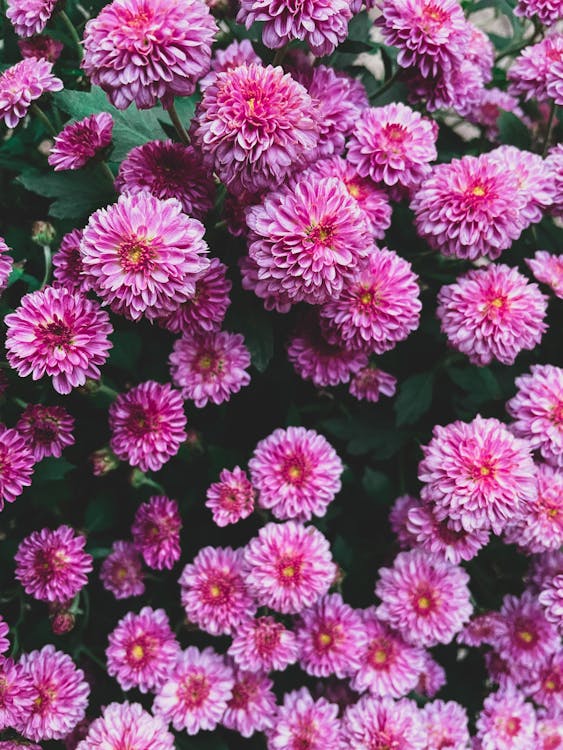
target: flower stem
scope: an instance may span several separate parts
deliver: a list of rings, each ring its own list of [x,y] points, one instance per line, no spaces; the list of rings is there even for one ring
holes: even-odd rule
[[[56,136],[58,132],[47,115],[43,111],[36,103],[33,103],[30,108],[30,110],[43,124],[51,136]]]
[[[542,152],[542,156],[546,156],[551,140],[552,135],[556,124],[556,116],[557,106],[555,102],[556,101],[552,101],[551,108],[547,125],[546,132],[545,140],[543,146]]]
[[[189,145],[190,141],[189,137],[181,122],[174,104],[173,101],[168,109],[168,113],[180,140],[186,145]]]
[[[83,53],[82,44],[81,40],[72,22],[64,10],[60,10],[58,15],[61,19],[65,25],[75,45],[77,52],[79,61],[81,61],[83,57]]]
[[[398,76],[399,70],[392,74],[388,80],[384,82],[382,86],[370,97],[370,101],[375,99],[387,91],[396,81]]]
[[[45,270],[41,285],[41,290],[46,286],[51,272],[52,262],[52,256],[50,246],[45,244],[41,247],[43,247],[44,260],[45,266]]]
[[[100,161],[99,163],[102,170],[104,174],[110,182],[113,189],[115,190],[115,178],[109,166],[106,161]]]

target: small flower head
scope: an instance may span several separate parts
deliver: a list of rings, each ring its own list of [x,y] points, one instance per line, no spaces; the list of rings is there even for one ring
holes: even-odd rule
[[[42,58],[53,64],[60,56],[64,48],[63,43],[46,34],[42,34],[23,39],[18,39],[18,47],[23,58]]]
[[[535,666],[526,677],[526,681],[522,688],[524,693],[533,699],[536,704],[545,708],[553,716],[561,715],[563,708],[563,652],[560,648],[553,653],[548,661]]]
[[[341,724],[338,715],[338,705],[329,702],[324,698],[314,699],[305,687],[285,695],[283,705],[278,709],[273,727],[268,731],[268,750],[295,750],[305,747],[309,750],[338,750],[342,747],[340,743]]]
[[[458,564],[464,560],[471,560],[489,541],[489,531],[484,529],[476,529],[472,531],[465,531],[459,522],[454,522],[446,518],[440,522],[435,516],[431,505],[421,505],[408,510],[406,528],[416,545],[427,552],[442,558],[454,564]]]
[[[273,683],[265,674],[258,672],[251,672],[234,669],[234,677],[233,694],[227,705],[226,709],[221,721],[222,725],[237,732],[243,737],[250,737],[256,732],[263,732],[271,727],[276,710],[276,698],[272,690]]]
[[[174,737],[167,729],[165,722],[159,717],[154,717],[142,708],[139,703],[112,703],[105,707],[101,717],[96,719],[91,723],[83,740],[76,746],[76,750],[116,750],[127,747],[137,750],[175,750]]]
[[[3,119],[7,127],[15,128],[26,115],[32,102],[40,98],[44,93],[59,91],[63,88],[63,82],[52,74],[53,63],[34,57],[26,58],[4,71],[0,76],[0,119]]]
[[[468,718],[465,709],[459,704],[453,701],[446,702],[439,700],[424,705],[422,715],[422,720],[427,733],[427,750],[441,750],[446,747],[450,750],[466,750],[470,739],[468,728]]]
[[[113,125],[113,117],[108,113],[103,112],[91,115],[79,121],[67,125],[55,138],[48,160],[49,164],[54,167],[55,171],[80,169],[97,156],[111,144]]]
[[[142,555],[145,562],[149,567],[159,570],[172,568],[179,558],[181,553],[180,544],[180,532],[182,524],[177,502],[165,496],[153,496],[147,502],[140,505],[136,512],[131,531],[133,540],[136,547]]]
[[[477,737],[480,741],[482,750],[527,750],[532,747],[536,719],[534,709],[515,688],[512,686],[491,694],[485,699],[483,708],[476,722],[477,730]]]
[[[387,746],[397,750],[426,750],[426,735],[422,719],[414,702],[403,698],[396,702],[390,697],[377,698],[370,696],[365,696],[355,704],[346,709],[343,719],[343,738],[349,750],[364,750],[364,748],[383,748]]]
[[[13,261],[10,255],[10,249],[6,244],[2,237],[0,237],[0,293],[5,289],[13,267]]]
[[[141,595],[145,589],[141,558],[133,543],[125,541],[115,541],[112,546],[111,552],[103,561],[100,570],[100,577],[104,588],[112,593],[116,599],[121,599]]]
[[[558,298],[563,299],[563,254],[559,255],[551,254],[545,251],[537,251],[533,257],[525,259],[535,278],[539,281],[549,286],[553,292]]]
[[[6,15],[10,20],[14,28],[15,32],[19,37],[26,38],[31,37],[36,34],[40,34],[45,28],[54,10],[58,0],[10,0],[7,4]]]
[[[539,596],[539,601],[544,609],[546,619],[550,622],[558,626],[560,631],[563,631],[563,572],[546,581],[543,586]]]
[[[237,466],[231,471],[224,469],[220,472],[219,482],[213,483],[207,491],[207,498],[206,505],[211,511],[213,515],[213,521],[220,527],[235,523],[250,516],[254,509],[255,491],[245,472]]]
[[[364,400],[374,403],[378,402],[381,395],[391,397],[395,395],[397,383],[397,379],[392,375],[370,364],[357,372],[352,378],[350,382],[349,389],[350,394],[358,400]]]
[[[17,424],[16,428],[25,439],[32,450],[36,461],[49,456],[60,458],[65,447],[75,444],[73,432],[75,420],[63,407],[57,406],[29,405],[24,410]]]
[[[11,503],[22,493],[24,488],[31,485],[31,477],[33,473],[35,461],[34,455],[25,438],[20,432],[14,429],[6,429],[4,425],[0,425],[0,512],[4,507],[5,502]]]
[[[54,281],[52,286],[62,286],[67,288],[72,291],[85,293],[89,290],[89,285],[84,273],[82,261],[80,254],[80,245],[82,238],[82,230],[74,229],[72,231],[64,235],[61,241],[58,251],[54,253],[52,260]]]
[[[232,643],[228,651],[240,668],[252,672],[259,672],[282,671],[289,665],[297,661],[299,651],[295,635],[282,624],[269,615],[242,621],[234,633]]]
[[[36,694],[30,678],[24,671],[21,665],[6,657],[0,655],[0,727],[4,728],[22,725],[31,712]]]
[[[507,73],[507,77],[509,84],[509,93],[518,96],[522,95],[525,100],[535,99],[539,102],[547,101],[550,97],[548,90],[548,82],[550,78],[550,72],[561,59],[563,52],[563,34],[552,34],[533,45],[526,46],[510,67]]]

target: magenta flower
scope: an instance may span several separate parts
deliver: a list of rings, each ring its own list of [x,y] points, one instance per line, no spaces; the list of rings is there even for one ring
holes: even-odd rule
[[[229,702],[233,696],[234,678],[232,669],[226,665],[222,657],[209,648],[200,651],[191,645],[180,655],[176,664],[167,681],[156,695],[153,707],[155,714],[170,722],[177,731],[184,729],[190,735],[196,734],[201,730],[214,730],[221,720]]]
[[[482,367],[495,359],[506,365],[511,365],[522,350],[532,350],[538,346],[547,327],[545,320],[547,308],[547,299],[539,290],[536,284],[531,283],[515,269],[502,264],[492,264],[485,268],[471,271],[457,279],[456,283],[441,288],[438,297],[437,315],[441,322],[441,331],[446,334],[450,346],[467,355],[472,363]]]
[[[468,109],[466,116],[469,121],[481,126],[485,129],[485,137],[491,141],[497,141],[499,137],[499,126],[498,121],[503,111],[511,113],[518,117],[522,120],[526,119],[523,111],[520,107],[517,99],[501,89],[495,87],[488,89],[482,88],[477,102]]]
[[[60,56],[64,48],[63,43],[48,35],[39,35],[24,39],[18,39],[18,47],[23,58],[44,58],[49,62],[54,63]]]
[[[250,737],[256,732],[263,732],[270,728],[273,722],[273,717],[276,713],[276,697],[272,691],[273,681],[260,672],[245,672],[235,668],[234,675],[233,697],[229,700],[221,721],[222,725],[237,732],[243,737]]]
[[[29,447],[24,436],[14,429],[6,429],[4,425],[0,424],[0,512],[4,507],[5,502],[12,503],[22,493],[24,488],[31,485],[31,478],[34,469],[35,459],[32,451]]]
[[[214,522],[221,527],[238,522],[250,516],[254,509],[255,491],[245,472],[237,466],[231,471],[223,469],[220,474],[220,481],[212,484],[207,491],[207,498],[206,505],[212,512]]]
[[[54,281],[53,286],[60,286],[67,287],[70,291],[86,293],[89,289],[89,285],[85,276],[80,251],[80,245],[82,238],[82,230],[74,229],[72,231],[64,235],[61,241],[58,251],[54,253],[52,260]]]
[[[209,266],[207,243],[203,240],[204,228],[200,222],[183,214],[180,202],[174,199],[160,200],[144,190],[136,195],[121,196],[117,203],[95,212],[90,218],[84,231],[80,249],[84,269],[92,288],[111,309],[135,321],[145,315],[150,321],[174,311],[196,293],[196,280]]]
[[[286,694],[282,706],[278,708],[275,718],[274,725],[267,734],[268,744],[268,750],[286,750],[296,748],[305,747],[309,750],[338,750],[343,747],[340,743],[341,739],[341,723],[338,717],[338,705],[329,702],[324,698],[314,699],[307,688],[302,688]]]
[[[22,726],[31,712],[36,694],[29,675],[25,673],[21,665],[6,657],[0,655],[0,728],[4,729],[8,727]]]
[[[107,337],[113,332],[108,315],[97,303],[86,298],[81,294],[62,287],[47,287],[24,296],[15,312],[6,316],[5,320],[8,330],[6,340],[7,357],[11,366],[22,378],[31,374],[34,381],[46,375],[52,378],[53,387],[58,393],[67,394],[74,388],[85,384],[88,377],[98,381],[101,376],[99,366],[105,363],[112,345]]]
[[[381,602],[376,611],[377,616],[391,627],[397,629],[408,642],[421,646],[431,646],[441,643],[448,644],[469,619],[473,609],[468,588],[469,577],[464,569],[446,562],[438,557],[426,553],[418,549],[398,554],[391,568],[381,568],[375,591]]]
[[[203,408],[209,403],[220,404],[231,399],[232,394],[237,393],[250,383],[251,378],[247,370],[251,363],[250,353],[244,342],[244,337],[240,334],[235,334],[222,331],[202,334],[197,336],[185,335],[176,341],[169,359],[172,382],[180,389],[184,399],[193,400],[197,408]]]
[[[311,519],[313,515],[324,516],[327,508],[341,488],[340,476],[343,470],[343,465],[335,450],[322,435],[302,427],[290,427],[285,430],[277,429],[270,436],[259,442],[249,463],[252,483],[258,494],[258,507],[270,509],[275,517],[282,520],[293,518],[303,521]]]
[[[112,546],[111,552],[103,561],[100,570],[100,578],[105,589],[109,591],[118,599],[122,599],[143,594],[145,589],[141,558],[133,543],[126,541],[115,541]]]
[[[415,544],[423,550],[454,564],[458,564],[465,560],[469,560],[476,556],[479,550],[489,542],[489,531],[484,529],[476,529],[472,531],[467,531],[461,527],[460,523],[451,521],[446,518],[439,522],[434,514],[431,506],[422,505],[408,510],[406,527]]]
[[[418,683],[415,690],[418,694],[431,699],[446,685],[446,674],[444,668],[436,661],[432,658],[428,651],[424,653],[424,666],[419,676]]]
[[[348,0],[318,0],[314,2],[296,3],[286,0],[241,0],[237,21],[245,24],[248,29],[256,22],[265,22],[262,31],[262,40],[265,46],[275,50],[293,40],[298,39],[306,42],[315,56],[320,57],[331,54],[335,49],[347,36],[348,24],[352,14]]]
[[[540,102],[547,101],[550,97],[548,90],[548,82],[551,68],[560,60],[563,53],[563,34],[553,34],[532,45],[527,46],[514,61],[507,73],[507,77],[509,84],[509,93],[518,96],[522,95],[526,101],[533,98]]]
[[[135,546],[142,555],[145,562],[149,567],[159,570],[171,569],[180,557],[181,552],[180,543],[180,534],[182,523],[177,502],[165,496],[152,496],[149,501],[140,505],[137,510],[131,529],[132,536]]]
[[[505,689],[491,694],[485,699],[483,709],[476,722],[477,732],[481,750],[526,750],[533,746],[536,716],[533,707],[524,701],[523,696],[511,685]]]
[[[192,147],[169,141],[152,141],[132,149],[121,163],[115,183],[120,193],[127,195],[135,195],[143,191],[147,191],[160,200],[175,198],[181,203],[183,211],[191,217],[201,220],[213,206],[215,191],[215,185],[211,174],[203,164],[201,155]]]
[[[97,156],[111,144],[113,125],[113,117],[108,113],[103,112],[91,115],[77,122],[69,124],[56,136],[48,158],[49,164],[54,167],[55,171],[80,169]]]
[[[225,72],[236,68],[242,65],[249,65],[253,64],[262,65],[262,60],[255,52],[250,39],[244,39],[240,41],[235,39],[224,49],[215,49],[213,55],[211,62],[211,70],[206,76],[199,81],[199,87],[202,91],[214,81],[218,73]]]
[[[531,457],[528,443],[514,437],[503,424],[496,419],[487,419],[477,416],[470,424],[457,421],[445,427],[435,426],[431,442],[422,448],[424,457],[419,466],[419,479],[425,484],[421,492],[422,499],[433,505],[433,511],[437,519],[458,522],[467,531],[490,528],[496,534],[500,534],[508,524],[526,515],[528,506],[537,498],[536,470]]]
[[[416,539],[407,528],[408,515],[411,508],[417,508],[421,506],[420,500],[410,495],[401,495],[395,499],[394,503],[389,513],[389,523],[393,532],[396,536],[400,547],[403,549],[409,549],[416,545]]]
[[[279,67],[249,64],[219,73],[205,89],[192,126],[195,142],[202,152],[205,162],[233,192],[239,193],[245,190],[252,192],[279,186],[290,172],[317,145],[318,129],[312,101],[306,90]]]
[[[252,619],[244,620],[238,626],[233,636],[232,644],[227,651],[233,658],[240,669],[255,672],[283,671],[287,666],[296,662],[299,654],[296,638],[293,632],[286,629],[282,623],[278,622],[271,616],[265,616]]]
[[[549,253],[545,251],[537,251],[533,257],[525,259],[526,264],[528,265],[536,279],[541,282],[547,284],[558,298],[563,299],[563,254],[557,255]]]
[[[458,635],[457,642],[470,646],[477,647],[485,644],[494,646],[505,629],[503,617],[497,612],[486,612],[480,615],[474,616]]]
[[[83,740],[76,745],[76,750],[104,750],[104,748],[119,748],[127,746],[133,747],[137,750],[174,750],[174,737],[167,729],[166,725],[160,717],[154,717],[144,710],[140,704],[127,702],[120,704],[114,702],[105,707],[101,716],[91,723]]]
[[[542,664],[534,666],[533,670],[526,675],[526,682],[522,687],[523,692],[537,704],[546,708],[551,715],[555,716],[560,715],[563,710],[563,652],[560,648],[553,653],[548,661]],[[560,617],[559,622],[563,622]]]
[[[0,655],[4,653],[9,650],[10,646],[10,642],[7,636],[9,635],[10,628],[8,624],[0,614]]]
[[[10,250],[1,236],[0,238],[0,294],[5,289],[13,267],[13,261],[10,255]]]
[[[22,585],[26,593],[41,601],[64,603],[72,599],[88,583],[88,575],[93,569],[92,557],[84,551],[86,539],[83,535],[75,533],[71,527],[64,525],[54,530],[44,528],[40,531],[34,531],[21,542],[14,557],[16,564],[16,578]]]
[[[563,216],[563,144],[556,144],[549,152],[545,160],[545,164],[549,170],[555,189],[554,203],[551,209],[552,213],[557,216]]]
[[[532,18],[537,17],[544,26],[550,26],[560,20],[562,15],[562,9],[559,0],[519,0],[518,4],[514,11],[515,15],[523,17]]]
[[[552,579],[545,582],[539,595],[539,601],[545,611],[545,616],[548,621],[557,625],[561,628],[561,624],[563,621],[563,573],[554,576]]]
[[[172,104],[174,96],[189,96],[194,92],[197,82],[209,69],[212,44],[217,27],[206,5],[198,0],[115,0],[103,8],[97,17],[86,23],[84,34],[84,58],[82,66],[92,82],[105,90],[112,104],[119,109],[126,109],[133,101],[140,110],[151,108],[160,100],[166,108]]]
[[[349,393],[359,400],[365,400],[374,403],[378,401],[381,395],[391,397],[395,395],[397,382],[395,377],[371,364],[356,373],[352,378],[349,387]]]
[[[33,452],[35,461],[40,461],[49,455],[60,459],[63,449],[75,443],[73,432],[75,420],[63,407],[57,406],[29,405],[24,410],[17,423],[16,428],[25,439]]]
[[[116,678],[123,691],[136,687],[143,693],[157,691],[166,681],[175,664],[180,652],[180,647],[175,638],[164,610],[143,607],[138,614],[128,612],[109,635],[109,645],[106,652],[108,674]]]
[[[0,76],[0,119],[3,119],[7,127],[14,128],[18,125],[19,121],[25,117],[33,101],[39,99],[44,93],[59,91],[63,88],[63,82],[52,74],[53,64],[44,59],[38,59],[32,56],[17,63],[3,72]]]
[[[364,696],[355,704],[347,707],[343,719],[343,746],[355,750],[361,750],[388,746],[398,750],[426,750],[426,736],[422,719],[414,702],[403,698],[396,702],[389,697],[377,698],[370,696]]]
[[[538,720],[536,724],[536,734],[535,738],[536,746],[536,750],[556,750],[563,746],[563,727],[560,721],[555,718],[549,718]]]
[[[445,748],[449,750],[466,750],[470,741],[468,726],[468,719],[466,711],[461,705],[453,701],[446,702],[438,700],[431,703],[426,704],[422,710],[422,719],[427,735],[427,750],[441,750]]]
[[[157,471],[175,455],[186,438],[185,428],[187,421],[181,396],[168,384],[163,385],[153,381],[147,381],[119,395],[109,409],[109,421],[112,434],[110,447],[118,458],[129,462],[130,466],[137,466],[143,471]]]
[[[31,37],[35,34],[40,34],[45,28],[54,10],[58,0],[8,0],[6,12],[6,16],[10,19],[17,35],[24,38]]]
[[[241,276],[241,282],[244,290],[251,291],[263,301],[264,308],[269,311],[275,310],[280,313],[288,313],[292,306],[292,302],[286,294],[278,292],[271,293],[268,280],[262,280],[259,275],[260,271],[259,267],[255,261],[248,256],[243,256],[238,259],[238,264]]]
[[[249,542],[244,553],[246,573],[245,581],[250,591],[260,605],[282,613],[296,613],[313,604],[323,595],[327,593],[336,575],[336,567],[332,561],[329,544],[321,532],[312,526],[306,527],[294,521],[290,521],[282,524],[269,523],[260,530],[258,535]]]

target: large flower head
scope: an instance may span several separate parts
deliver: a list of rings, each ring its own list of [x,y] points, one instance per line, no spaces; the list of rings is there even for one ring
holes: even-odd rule
[[[493,418],[487,419],[478,416],[470,423],[457,421],[445,427],[435,426],[431,442],[423,448],[424,457],[419,466],[419,478],[424,484],[421,494],[422,500],[434,504],[434,511],[438,520],[448,519],[459,523],[467,531],[491,528],[495,534],[501,534],[507,524],[525,516],[529,504],[537,497],[536,471],[528,444],[512,435],[504,424]]]
[[[110,445],[116,456],[145,471],[149,470],[158,471],[177,451],[186,438],[185,426],[187,422],[181,395],[168,384],[163,385],[153,381],[147,381],[118,396],[109,411],[109,419],[112,436]]]
[[[86,24],[84,35],[84,53],[83,68],[93,83],[105,90],[114,106],[124,110],[134,101],[139,109],[152,108],[160,99],[166,108],[173,102],[174,96],[189,96],[194,92],[197,82],[209,69],[212,44],[216,30],[216,25],[206,5],[198,0],[115,0],[103,8],[99,15]]]
[[[439,643],[448,644],[469,619],[472,611],[468,586],[469,577],[463,569],[415,548],[411,551],[397,554],[392,568],[381,568],[375,591],[382,603],[377,607],[377,616],[401,633],[408,642],[422,646],[432,646]]]
[[[299,652],[295,634],[271,616],[267,615],[253,619],[244,620],[237,628],[228,652],[241,669],[256,672],[269,672],[274,670],[281,671],[297,660]]]
[[[231,471],[223,469],[220,474],[220,481],[212,484],[207,491],[207,498],[206,505],[212,512],[214,522],[221,527],[235,523],[249,516],[254,511],[255,491],[245,472],[237,466]]]
[[[99,366],[105,362],[112,345],[108,337],[113,331],[108,314],[95,302],[86,298],[81,294],[62,287],[46,287],[41,290],[27,294],[22,299],[17,310],[4,318],[8,329],[6,340],[7,357],[10,364],[22,377],[32,374],[33,381],[46,375],[52,378],[53,387],[58,393],[67,394],[74,388],[85,384],[87,378],[98,380],[100,376]]]
[[[153,706],[153,712],[172,724],[177,731],[185,729],[190,736],[196,734],[201,730],[214,730],[221,720],[229,702],[233,696],[234,679],[233,670],[225,664],[224,659],[210,648],[201,651],[190,645],[179,657],[168,679],[157,694]]]
[[[11,503],[22,493],[24,488],[31,485],[31,478],[34,469],[35,459],[32,451],[28,445],[24,436],[14,429],[6,429],[4,425],[0,425],[0,512],[4,507],[5,502]]]
[[[197,278],[209,267],[207,243],[203,240],[204,228],[200,222],[184,215],[180,202],[175,199],[160,200],[145,190],[138,194],[121,196],[117,203],[93,213],[84,231],[80,249],[84,269],[92,288],[113,311],[124,315],[132,320],[137,320],[144,315],[151,321],[172,311],[195,294]]]
[[[549,286],[553,292],[558,298],[563,299],[563,254],[558,255],[550,253],[546,251],[537,251],[533,257],[524,260],[529,267],[537,280]]]
[[[302,427],[290,427],[285,430],[279,428],[258,444],[249,463],[252,483],[258,494],[258,506],[270,509],[275,517],[284,520],[291,518],[302,520],[310,520],[314,515],[323,517],[329,504],[334,498],[341,488],[340,476],[343,470],[343,465],[335,450],[322,435]]]
[[[23,668],[19,663],[15,663],[12,659],[0,655],[0,728],[3,729],[22,724],[31,711],[36,694],[29,676],[25,674]]]
[[[340,295],[363,259],[369,255],[372,249],[368,223],[363,212],[340,180],[333,178],[309,177],[299,180],[291,189],[286,188],[270,193],[260,205],[250,207],[247,212],[247,221],[250,231],[249,255],[258,266],[258,278],[267,281],[270,295],[285,294],[293,301],[304,301],[314,304],[320,304]]]
[[[527,45],[513,63],[506,74],[509,84],[509,93],[517,96],[522,95],[526,101],[533,98],[540,102],[547,101],[550,97],[548,90],[548,82],[550,78],[550,72],[561,59],[563,55],[563,34],[552,34],[533,45]]]
[[[33,532],[21,542],[14,558],[16,563],[16,576],[28,594],[41,601],[64,603],[72,599],[88,582],[87,576],[93,569],[92,557],[84,551],[86,539],[83,535],[75,533],[71,527],[64,525],[54,530],[44,529]]]
[[[523,695],[512,686],[491,694],[484,701],[483,709],[477,718],[476,727],[481,750],[527,750],[533,747],[536,717],[533,707],[525,701]]]
[[[147,565],[158,570],[171,569],[179,558],[181,553],[180,544],[180,532],[182,524],[177,502],[165,496],[153,496],[147,502],[140,505],[136,512],[131,531],[135,546],[141,553]]]
[[[40,33],[44,30],[57,4],[57,0],[8,0],[6,11],[6,15],[11,21],[15,31],[19,37],[27,38]]]
[[[136,750],[175,750],[174,737],[167,729],[165,722],[159,716],[155,717],[144,710],[140,704],[127,702],[120,704],[115,702],[108,705],[103,709],[102,716],[94,720],[88,728],[85,738],[76,746],[76,750],[116,750],[127,747]]]
[[[438,700],[424,706],[422,714],[422,720],[428,736],[426,750],[466,750],[470,740],[468,728],[468,719],[466,711],[461,705],[453,701],[446,702]]]
[[[285,695],[283,705],[278,709],[273,726],[268,733],[268,750],[298,750],[303,747],[312,750],[338,750],[342,747],[340,743],[341,737],[341,723],[338,717],[338,705],[329,702],[324,698],[314,699],[306,688],[301,688]]]
[[[118,599],[141,595],[145,591],[144,579],[140,554],[132,542],[118,540],[113,543],[110,553],[103,561],[100,570],[100,578],[105,589],[109,591]]]
[[[93,159],[111,144],[113,124],[113,117],[108,113],[103,112],[91,115],[77,122],[69,124],[56,136],[48,158],[49,164],[54,167],[55,171],[80,169]]]
[[[426,734],[423,722],[415,703],[404,698],[396,701],[389,697],[377,698],[365,695],[361,700],[346,709],[343,719],[343,746],[353,750],[363,750],[367,748],[381,749],[388,747],[398,750],[426,750]]]
[[[336,567],[331,558],[329,543],[322,533],[312,526],[307,527],[293,520],[282,524],[269,523],[260,530],[258,535],[249,542],[245,550],[246,583],[259,604],[283,613],[296,613],[311,605],[327,592],[333,581],[336,573]]]
[[[511,365],[522,350],[532,350],[539,344],[547,326],[544,320],[547,308],[547,299],[539,290],[536,284],[531,283],[515,269],[502,264],[492,264],[483,269],[473,270],[458,279],[455,284],[442,287],[438,296],[437,315],[441,322],[441,329],[446,335],[451,346],[467,355],[472,363],[483,366],[495,359],[506,365]]]
[[[278,186],[299,162],[303,162],[317,143],[318,131],[312,100],[305,89],[279,67],[264,66],[253,63],[219,73],[205,90],[197,110],[193,128],[195,141],[209,166],[232,191],[238,193],[244,190],[252,192]]]
[[[48,456],[60,458],[64,448],[74,444],[75,440],[73,433],[75,420],[64,407],[39,405],[30,405],[25,408],[16,426],[17,430],[26,440],[34,455],[35,460],[39,461]]]
[[[534,700],[536,704],[546,708],[549,713],[554,716],[560,715],[563,711],[563,650],[560,648],[551,655],[547,662],[536,665],[526,676],[526,680],[522,687],[523,692]]]
[[[19,121],[25,117],[33,101],[39,99],[44,93],[59,91],[64,87],[61,80],[52,74],[53,63],[34,57],[29,57],[17,63],[3,72],[0,76],[0,119],[3,119],[7,127],[14,128],[18,125]]]
[[[237,732],[243,737],[250,737],[256,732],[263,732],[271,727],[276,710],[276,698],[272,690],[273,684],[272,680],[261,672],[252,672],[235,669],[233,692],[221,721],[222,725]]]

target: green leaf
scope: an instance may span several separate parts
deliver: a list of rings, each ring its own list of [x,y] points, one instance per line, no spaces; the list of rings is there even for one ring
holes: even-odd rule
[[[107,179],[98,169],[92,168],[75,172],[43,173],[36,171],[24,172],[17,180],[27,189],[42,196],[55,199],[51,204],[49,212],[52,217],[75,219],[86,217],[99,208],[106,205],[115,199],[115,195]]]
[[[397,426],[415,423],[422,415],[428,411],[431,405],[433,392],[434,376],[433,372],[425,372],[407,378],[399,387],[399,393],[394,404],[394,408],[397,418]]]
[[[357,40],[347,39],[338,46],[337,51],[343,53],[353,53],[357,54],[369,51],[373,51],[374,45],[370,44],[370,43]]]
[[[75,466],[64,458],[47,457],[37,464],[34,472],[33,481],[35,483],[45,482],[63,479]]]
[[[451,367],[446,370],[448,375],[454,383],[464,390],[473,395],[478,397],[481,402],[489,400],[495,400],[501,398],[502,394],[500,387],[495,377],[489,368],[471,365],[466,367]]]
[[[109,495],[101,494],[94,497],[89,503],[85,513],[85,527],[90,532],[97,532],[106,530],[110,528],[115,524],[117,512],[117,505],[114,498]]]
[[[530,148],[531,143],[529,130],[519,118],[511,112],[503,111],[498,118],[498,124],[500,136],[500,141],[504,144],[513,145],[525,150]]]
[[[237,311],[236,323],[237,327],[244,336],[245,343],[251,355],[252,364],[261,374],[265,371],[273,355],[274,347],[274,340],[272,323],[269,317],[261,311],[252,309],[253,310]]]
[[[132,373],[135,372],[140,356],[142,345],[141,339],[138,333],[134,331],[121,331],[115,330],[112,336],[113,346],[110,357],[110,363],[115,366]]]
[[[377,499],[386,502],[390,499],[392,487],[389,479],[387,475],[379,471],[375,471],[369,467],[366,467],[362,480],[362,486],[367,494]]]

